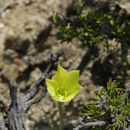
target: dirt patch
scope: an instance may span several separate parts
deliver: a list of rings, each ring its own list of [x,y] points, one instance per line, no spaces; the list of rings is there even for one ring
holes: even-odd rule
[[[10,102],[8,84],[10,80],[17,80],[18,86],[19,96],[33,86],[47,66],[49,57],[51,53],[58,52],[62,50],[64,52],[64,56],[60,58],[59,63],[65,68],[69,70],[75,69],[77,68],[81,70],[82,67],[82,73],[80,78],[80,82],[84,87],[80,94],[75,98],[73,102],[69,104],[65,104],[68,109],[66,114],[67,119],[71,120],[71,123],[75,123],[75,121],[71,115],[76,115],[79,108],[78,106],[84,102],[85,102],[93,97],[97,88],[101,87],[101,83],[102,79],[97,76],[99,74],[93,74],[91,68],[95,69],[94,62],[101,61],[100,63],[103,63],[102,58],[107,56],[107,52],[104,51],[103,46],[99,46],[93,50],[89,50],[88,48],[77,41],[73,39],[72,43],[66,44],[67,43],[62,44],[58,41],[55,36],[56,30],[52,23],[52,15],[55,11],[59,11],[64,14],[66,9],[71,2],[71,0],[64,1],[58,0],[12,0],[8,8],[1,14],[0,19],[0,37],[1,41],[0,46],[0,113],[7,109]],[[50,113],[57,112],[56,105],[51,99],[48,94],[39,104],[35,105],[28,111],[27,116],[27,126],[35,130],[47,129],[47,125],[44,121],[44,116],[45,112],[52,111]],[[94,83],[92,78],[99,78],[99,83]],[[69,109],[73,107],[77,111],[74,113]],[[57,120],[57,114],[54,115],[54,120]],[[51,75],[55,73],[54,71],[49,74]],[[101,67],[101,64],[98,64],[99,68]],[[54,68],[56,70],[56,64]],[[93,77],[92,75],[96,76],[98,77]]]

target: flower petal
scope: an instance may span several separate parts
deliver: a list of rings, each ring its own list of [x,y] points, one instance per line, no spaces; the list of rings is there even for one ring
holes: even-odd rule
[[[49,93],[52,97],[56,96],[56,90],[57,84],[55,80],[46,79],[46,81],[47,89]]]
[[[57,81],[58,81],[59,85],[64,84],[66,82],[68,75],[68,73],[64,68],[59,65],[58,64],[58,69],[55,75],[56,76],[54,76],[51,78]],[[61,87],[61,86],[60,85],[60,87]]]
[[[69,80],[73,83],[77,83],[79,80],[79,70],[72,70],[74,71],[70,71],[69,74]]]
[[[69,72],[69,76],[73,77],[77,82],[79,79],[79,70],[74,70]]]
[[[79,78],[79,71],[77,70],[72,71],[68,72],[68,78],[66,83],[66,87],[65,85],[67,91],[69,92],[67,93],[71,93],[71,90],[75,89],[76,85],[77,86]]]
[[[66,98],[64,102],[68,102],[72,100],[78,93],[82,88],[83,90],[83,87],[78,84],[77,84],[73,90],[72,89],[70,94],[69,92],[69,94]]]

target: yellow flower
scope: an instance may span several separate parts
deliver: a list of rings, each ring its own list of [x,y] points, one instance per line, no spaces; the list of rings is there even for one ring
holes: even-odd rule
[[[79,85],[78,81],[79,79],[79,71],[77,70],[75,70],[68,72],[63,68],[59,65],[58,64],[58,69],[56,73],[52,78],[50,81],[50,79],[46,79],[46,81],[47,89],[49,93],[53,99],[59,102],[68,102],[72,100],[83,87]]]

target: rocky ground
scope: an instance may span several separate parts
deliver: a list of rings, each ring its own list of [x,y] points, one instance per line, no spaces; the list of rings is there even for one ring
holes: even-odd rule
[[[52,15],[55,11],[59,11],[64,14],[68,6],[71,2],[71,0],[61,1],[63,0],[12,0],[9,5],[9,6],[4,12],[0,14],[0,75],[0,116],[4,110],[8,108],[10,102],[8,86],[9,81],[16,80],[18,84],[19,95],[22,94],[32,86],[38,79],[48,64],[48,60],[51,53],[56,53],[62,50],[64,52],[64,56],[60,58],[59,63],[67,69],[70,70],[78,68],[81,68],[82,64],[82,57],[84,57],[86,61],[83,72],[80,78],[80,83],[84,86],[84,90],[74,99],[74,103],[73,106],[75,110],[77,107],[79,101],[81,103],[85,102],[93,97],[95,92],[97,88],[101,87],[101,84],[94,84],[92,78],[92,71],[90,70],[94,63],[96,61],[104,55],[105,57],[107,54],[102,48],[97,54],[95,49],[95,53],[88,55],[88,48],[73,40],[73,43],[66,44],[66,43],[61,44],[55,37],[56,29],[52,23]],[[27,121],[28,129],[34,130],[38,130],[45,129],[44,114],[50,110],[52,114],[55,111],[57,111],[55,107],[55,104],[50,98],[48,94],[39,104],[35,105],[28,111],[27,116]],[[72,116],[70,116],[72,113],[69,109],[67,113],[66,112],[67,121],[69,117],[71,123],[75,123]],[[129,6],[123,3],[122,6],[126,8],[129,12],[130,10]],[[3,0],[4,2],[8,2],[7,0]],[[104,47],[100,46],[96,49]],[[70,106],[66,103],[66,107]],[[53,106],[55,108],[53,111],[52,108]],[[78,113],[73,113],[76,115]],[[53,74],[54,72],[50,73]],[[129,81],[126,82],[129,83]]]

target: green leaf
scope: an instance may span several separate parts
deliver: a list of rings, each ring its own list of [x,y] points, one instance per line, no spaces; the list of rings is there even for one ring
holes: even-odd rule
[[[58,20],[58,17],[57,12],[54,12],[53,15],[53,22],[56,24]]]

